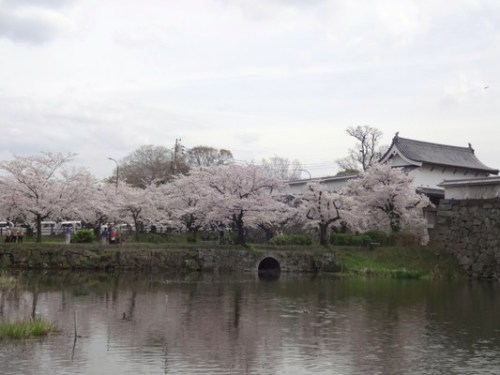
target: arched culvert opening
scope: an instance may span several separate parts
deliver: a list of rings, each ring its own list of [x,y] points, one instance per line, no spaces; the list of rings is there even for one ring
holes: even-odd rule
[[[265,258],[259,263],[258,268],[259,273],[262,272],[277,272],[279,273],[281,269],[279,263],[276,259],[271,257],[266,257],[268,258]]]

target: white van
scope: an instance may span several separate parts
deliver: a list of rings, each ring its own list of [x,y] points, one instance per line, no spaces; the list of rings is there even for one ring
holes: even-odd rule
[[[126,234],[130,234],[134,232],[135,232],[135,225],[126,223],[117,223],[119,224],[111,223],[106,223],[101,225],[100,229],[101,233],[104,228],[109,228],[113,226],[121,233]]]
[[[60,234],[65,233],[66,229],[71,227],[73,228],[73,232],[75,232],[80,229],[82,228],[82,222],[80,221],[62,221],[62,222],[56,224],[56,234]]]
[[[54,235],[56,232],[56,222],[54,221],[42,221],[41,224],[41,235]],[[33,229],[35,232],[36,234],[36,224],[32,225]]]

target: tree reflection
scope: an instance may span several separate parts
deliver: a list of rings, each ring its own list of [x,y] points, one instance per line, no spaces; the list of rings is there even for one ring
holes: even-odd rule
[[[52,275],[19,275],[23,288],[12,298],[3,293],[0,297],[0,312],[3,320],[24,314],[39,315],[58,322],[63,330],[58,343],[43,349],[34,345],[29,351],[34,367],[47,356],[47,360],[67,355],[77,361],[104,361],[103,366],[115,366],[116,374],[138,369],[145,373],[157,373],[159,369],[170,373],[209,372],[208,363],[215,372],[248,373],[285,373],[287,368],[297,372],[338,373],[408,373],[425,363],[428,368],[450,365],[450,361],[460,353],[463,363],[474,363],[480,353],[469,348],[474,347],[489,351],[490,364],[500,366],[500,333],[495,327],[500,306],[499,287],[494,285],[379,279],[345,279],[323,276],[281,274],[279,278],[265,279],[254,275],[221,275],[196,273],[192,275],[140,274],[71,274],[56,273]],[[78,329],[82,339],[72,343],[73,311],[78,311]],[[68,362],[60,361],[56,366],[69,366]],[[0,346],[0,357],[6,353]],[[35,373],[32,368],[23,372]]]

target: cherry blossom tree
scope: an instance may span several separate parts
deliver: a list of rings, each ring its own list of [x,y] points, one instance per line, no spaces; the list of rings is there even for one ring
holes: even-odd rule
[[[178,223],[193,235],[193,240],[197,240],[197,233],[204,227],[205,223],[204,219],[207,213],[208,206],[202,203],[204,198],[206,198],[208,194],[206,187],[202,184],[197,173],[177,176],[174,180],[167,184],[159,187],[161,197],[158,201],[158,208],[164,213],[163,217],[163,221],[173,220]]]
[[[349,220],[351,215],[348,210],[349,204],[349,200],[347,196],[328,190],[325,186],[318,182],[311,182],[306,185],[305,190],[301,198],[303,203],[300,208],[306,219],[306,227],[311,227],[318,230],[320,245],[327,247],[329,244],[329,236],[333,226]]]
[[[286,212],[273,215],[268,215],[265,217],[263,222],[257,224],[257,227],[263,231],[266,241],[271,240],[275,235],[290,232],[294,233],[304,226],[304,222],[302,213],[299,208],[300,204],[302,203],[301,199],[289,194],[283,194],[274,198],[286,205],[288,208]]]
[[[345,193],[355,198],[357,211],[363,214],[366,219],[364,225],[369,229],[382,229],[397,232],[403,229],[417,232],[422,236],[422,230],[426,228],[426,221],[423,215],[423,209],[431,204],[427,197],[416,192],[412,177],[399,168],[393,168],[389,163],[385,164],[376,163],[360,175],[360,178],[351,180],[345,189]]]
[[[117,195],[117,189],[115,184],[111,182],[107,182],[98,185],[94,191],[94,195],[89,200],[89,204],[87,207],[86,217],[88,222],[93,223],[95,228],[99,228],[102,224],[113,221],[116,215]]]
[[[202,206],[201,208],[205,214],[204,220],[205,224],[222,224],[232,226],[237,233],[237,244],[246,245],[246,228],[255,227],[276,215],[285,215],[289,210],[288,206],[274,198],[284,191],[284,185],[282,181],[271,177],[263,167],[252,165],[245,166],[235,165],[217,166],[191,172],[194,179],[205,190],[200,194],[203,198],[200,202]]]
[[[0,168],[4,173],[0,177],[0,186],[3,206],[3,210],[11,210],[28,219],[32,218],[36,221],[37,241],[41,242],[41,221],[48,218],[58,219],[63,218],[80,218],[86,210],[87,200],[95,188],[96,180],[86,169],[69,168],[67,164],[74,159],[75,154],[66,154],[45,152],[39,155],[27,156],[15,156],[12,160],[0,162]]]
[[[109,217],[114,217],[114,221],[118,220],[126,222],[133,222],[135,227],[135,237],[138,238],[138,234],[139,228],[143,222],[156,220],[158,216],[158,211],[155,202],[155,197],[157,197],[157,188],[155,184],[148,185],[143,189],[132,186],[128,184],[120,184],[113,194],[113,189],[107,189],[106,194],[110,207]]]

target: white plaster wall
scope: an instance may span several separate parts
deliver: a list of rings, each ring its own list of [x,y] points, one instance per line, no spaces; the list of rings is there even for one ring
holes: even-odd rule
[[[336,180],[334,181],[326,181],[322,183],[328,187],[326,188],[330,191],[334,191],[338,192],[342,190],[347,184],[349,180]]]
[[[482,177],[489,175],[485,173],[478,173],[480,174],[473,173],[464,169],[460,169],[448,167],[432,167],[424,164],[423,166],[414,170],[410,173],[414,178],[414,186],[438,189],[443,189],[437,185],[445,180],[454,180],[467,178]]]
[[[446,187],[445,192],[445,199],[483,199],[498,198],[500,195],[500,185],[472,185],[470,186],[458,186],[456,187],[452,186]]]
[[[289,184],[287,188],[287,193],[293,195],[298,195],[302,194],[305,187],[307,183],[303,183],[297,184],[299,183],[295,183],[293,184]]]

